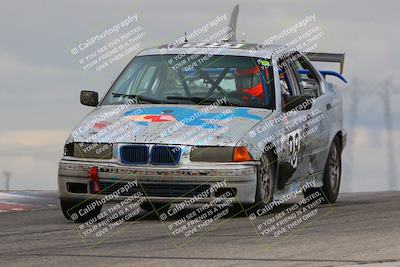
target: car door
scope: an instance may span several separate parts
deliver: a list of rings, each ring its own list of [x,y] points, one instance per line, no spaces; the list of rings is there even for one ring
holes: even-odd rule
[[[298,54],[297,60],[293,61],[293,68],[301,94],[311,95],[315,97],[315,101],[311,109],[308,111],[304,134],[307,135],[305,147],[305,152],[304,156],[308,158],[309,165],[308,170],[308,174],[314,174],[322,171],[325,164],[324,156],[330,145],[329,142],[330,133],[332,129],[332,119],[330,115],[332,108],[331,99],[327,94],[322,92],[322,83],[321,78],[311,64],[305,57]]]
[[[284,118],[281,125],[281,138],[282,156],[281,163],[289,163],[295,170],[292,176],[283,183],[286,185],[301,179],[308,174],[309,158],[305,157],[305,146],[308,142],[307,136],[303,137],[303,133],[305,125],[305,116],[307,116],[307,110],[295,110],[285,111],[282,106],[282,114]],[[298,81],[291,65],[290,57],[285,56],[283,60],[279,62],[280,67],[279,72],[281,90],[282,104],[284,106],[290,96],[298,96],[302,93],[299,87]]]

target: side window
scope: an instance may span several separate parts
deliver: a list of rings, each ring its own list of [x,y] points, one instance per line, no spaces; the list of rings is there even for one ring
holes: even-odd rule
[[[287,103],[288,97],[298,95],[300,94],[300,89],[298,86],[296,78],[293,73],[291,65],[290,60],[286,59],[287,60],[281,60],[279,63],[279,73],[281,92],[282,100],[282,104],[283,106]]]
[[[320,83],[319,78],[314,69],[306,59],[302,56],[298,58],[299,59],[293,61],[293,68],[298,78],[300,83],[299,86],[301,89],[303,94],[308,94],[313,96],[316,97],[320,96],[321,92]]]

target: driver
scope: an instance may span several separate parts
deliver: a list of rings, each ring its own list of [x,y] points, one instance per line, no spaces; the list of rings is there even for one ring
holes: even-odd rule
[[[264,98],[264,92],[263,87],[261,82],[261,78],[260,71],[258,66],[256,66],[252,68],[243,69],[237,68],[236,71],[236,87],[237,91],[243,92],[245,93],[261,99],[262,101]]]

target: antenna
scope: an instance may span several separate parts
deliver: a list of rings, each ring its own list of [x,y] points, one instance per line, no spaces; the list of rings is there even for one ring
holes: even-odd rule
[[[239,5],[236,5],[233,10],[231,14],[230,20],[228,25],[229,29],[227,33],[226,37],[224,41],[228,42],[231,41],[236,41],[236,31],[237,19],[239,11]]]

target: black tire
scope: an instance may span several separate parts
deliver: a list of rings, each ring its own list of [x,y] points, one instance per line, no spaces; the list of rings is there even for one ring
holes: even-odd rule
[[[276,170],[276,163],[272,157],[271,153],[263,153],[260,159],[261,163],[257,168],[257,183],[255,199],[255,203],[249,204],[233,204],[231,212],[237,216],[247,216],[248,213],[255,212],[257,209],[262,208],[267,204],[271,203],[273,199],[274,188],[275,184]],[[263,189],[262,174],[266,172],[270,174],[270,178],[271,178],[269,186],[270,192],[267,197],[264,198],[265,194],[263,194]]]
[[[324,203],[335,203],[338,197],[341,179],[341,172],[342,168],[341,163],[341,147],[338,138],[335,138],[332,143],[329,152],[327,160],[325,165],[323,177],[323,186],[320,188],[313,188],[309,189],[304,192],[304,197],[307,197],[318,191],[323,195],[324,199]]]
[[[169,209],[170,205],[169,203],[157,202],[151,202],[150,204],[150,201],[146,201],[141,204],[140,205],[141,208],[146,211],[155,211],[153,210],[165,211]]]
[[[276,173],[275,163],[273,158],[270,153],[263,153],[260,159],[261,164],[257,168],[257,186],[256,190],[255,201],[256,207],[261,207],[272,202],[273,198],[274,189]]]
[[[91,205],[95,201],[82,201],[66,200],[60,199],[61,207],[64,217],[68,220],[70,220],[76,222],[86,222],[93,218],[94,218],[100,214],[102,207],[103,206],[97,206],[87,213],[83,215],[79,215],[79,210],[83,209]]]

